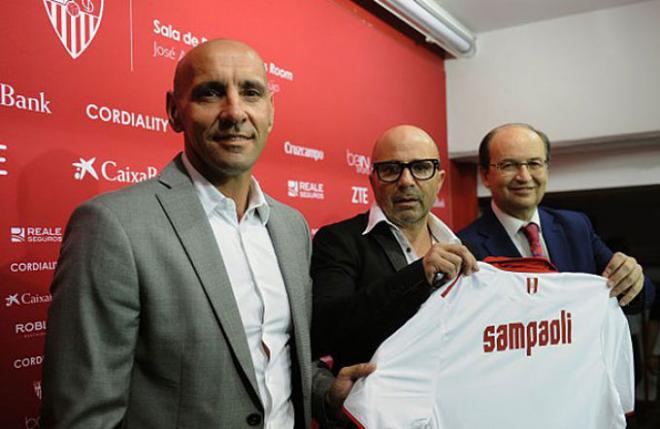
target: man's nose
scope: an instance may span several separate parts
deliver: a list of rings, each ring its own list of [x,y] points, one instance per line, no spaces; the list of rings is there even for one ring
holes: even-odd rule
[[[526,182],[531,180],[532,178],[528,164],[524,163],[519,165],[516,171],[515,177],[517,180]]]
[[[227,90],[223,105],[219,113],[220,119],[226,122],[233,123],[240,123],[246,120],[247,116],[238,90],[232,88]]]
[[[409,186],[415,184],[415,180],[409,168],[403,168],[403,172],[402,170],[401,175],[399,178],[398,183],[401,186]]]

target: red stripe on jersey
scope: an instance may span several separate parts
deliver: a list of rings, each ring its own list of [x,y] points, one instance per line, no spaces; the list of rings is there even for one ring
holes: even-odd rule
[[[356,426],[360,429],[366,429],[364,425],[355,417],[344,407],[342,407],[342,411]]]
[[[441,297],[445,298],[450,291],[451,291],[454,286],[458,281],[462,275],[458,275],[453,281],[450,285],[447,286],[445,290],[441,293]]]

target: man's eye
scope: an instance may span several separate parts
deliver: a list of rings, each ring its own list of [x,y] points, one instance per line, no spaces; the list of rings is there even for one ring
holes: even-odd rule
[[[243,91],[243,94],[248,97],[254,98],[261,97],[262,94],[261,91],[260,91],[256,89],[247,89]]]
[[[390,175],[394,174],[398,174],[399,170],[399,166],[395,164],[390,164],[392,165],[382,165],[380,168],[382,174]]]
[[[533,160],[528,162],[528,165],[530,169],[539,169],[545,164],[541,161],[537,160]]]
[[[421,163],[417,164],[412,164],[412,166],[413,170],[417,173],[426,173],[432,169],[433,168],[433,164],[427,163]]]
[[[499,164],[501,170],[510,170],[514,168],[515,167],[515,163],[511,162],[502,162]]]
[[[215,88],[203,88],[195,92],[194,96],[197,98],[211,98],[218,97],[222,96],[222,95],[221,91]]]

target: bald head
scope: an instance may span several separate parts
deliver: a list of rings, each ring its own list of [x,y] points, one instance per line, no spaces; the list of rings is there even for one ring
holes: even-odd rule
[[[260,77],[266,82],[267,78],[263,60],[259,54],[250,46],[242,42],[230,39],[215,39],[200,44],[192,49],[178,62],[174,76],[173,89],[173,94],[177,98],[186,91],[190,85],[197,70],[205,66],[210,62],[216,62],[220,65],[237,64],[247,67],[252,67],[257,63],[260,67],[261,73]]]
[[[394,160],[405,161],[409,161],[415,159],[438,159],[439,155],[438,148],[430,135],[420,128],[410,125],[400,125],[389,129],[376,141],[372,153],[372,162],[378,162]],[[401,158],[403,155],[405,159]]]

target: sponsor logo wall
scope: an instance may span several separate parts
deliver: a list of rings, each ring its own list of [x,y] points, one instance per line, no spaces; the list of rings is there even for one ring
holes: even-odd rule
[[[266,193],[304,212],[313,232],[323,225],[367,210],[374,200],[368,179],[372,143],[386,129],[401,122],[419,125],[431,133],[439,143],[443,165],[447,163],[443,60],[404,37],[348,0],[281,0],[273,3],[260,0],[234,0],[222,3],[206,0],[189,3],[172,1],[39,0],[28,2],[11,2],[3,7],[0,80],[0,228],[0,349],[0,375],[2,382],[0,428],[38,428],[44,339],[47,328],[47,311],[52,298],[49,290],[68,218],[75,207],[91,197],[153,178],[182,148],[181,136],[169,129],[164,104],[176,62],[192,47],[214,37],[229,37],[247,41],[263,55],[271,89],[275,94],[275,126],[255,173]],[[446,185],[434,209],[450,226],[452,198]]]

